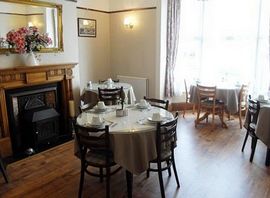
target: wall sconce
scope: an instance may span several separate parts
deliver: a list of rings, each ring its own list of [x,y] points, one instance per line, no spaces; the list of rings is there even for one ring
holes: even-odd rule
[[[28,22],[28,27],[34,27],[33,23],[32,22]]]
[[[133,22],[132,18],[128,17],[124,19],[124,24],[126,28],[132,29],[134,26],[134,20]]]

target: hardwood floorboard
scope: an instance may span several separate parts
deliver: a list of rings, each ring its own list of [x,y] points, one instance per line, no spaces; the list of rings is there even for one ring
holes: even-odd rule
[[[223,129],[217,125],[216,131],[211,131],[211,126],[200,126],[196,129],[194,126],[195,115],[190,114],[186,114],[185,118],[180,117],[178,132],[178,145],[176,151],[176,161],[181,188],[177,190],[174,174],[170,177],[164,172],[164,182],[167,198],[211,198],[215,197],[222,198],[249,198],[258,197],[262,198],[270,197],[270,168],[265,167],[264,163],[266,152],[266,146],[259,141],[252,164],[249,162],[250,148],[250,140],[248,141],[244,153],[240,152],[245,133],[245,129],[240,130],[238,120],[227,121],[228,129]],[[13,163],[8,165],[7,169],[10,179],[10,184],[4,184],[4,179],[0,176],[0,196],[5,198],[14,197],[40,198],[44,197],[61,198],[77,197],[79,182],[80,166],[80,162],[73,154],[73,141],[72,141],[25,159]],[[160,196],[158,177],[157,173],[150,173],[150,178],[146,180],[146,174],[144,173],[138,176],[134,176],[133,198],[155,198]],[[105,197],[105,182],[100,183],[98,179],[90,176],[86,176],[83,193],[84,197],[98,198]],[[123,170],[111,177],[111,193],[112,197],[121,198],[127,197],[126,192],[126,188],[125,171]]]

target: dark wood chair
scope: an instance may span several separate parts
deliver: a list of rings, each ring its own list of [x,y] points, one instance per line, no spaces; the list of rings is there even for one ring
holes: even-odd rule
[[[170,168],[172,165],[174,173],[177,184],[178,189],[180,185],[177,173],[176,164],[175,165],[174,149],[176,148],[177,132],[178,112],[176,112],[175,118],[171,121],[164,124],[159,123],[157,124],[156,141],[157,158],[149,162],[149,167],[147,171],[147,177],[149,177],[150,171],[157,172],[158,172],[160,186],[161,194],[162,198],[165,198],[165,192],[163,182],[162,171],[167,170],[168,170],[169,176],[171,176],[171,172]],[[153,163],[157,164],[157,168],[151,168],[151,167],[152,162]],[[162,167],[162,163],[166,163],[164,167]]]
[[[248,107],[247,118],[246,118],[248,123],[247,128],[246,134],[244,140],[241,151],[243,152],[249,135],[252,139],[251,145],[251,149],[250,162],[252,162],[256,148],[258,138],[255,133],[257,121],[260,109],[260,102],[255,100],[252,100],[249,96],[248,103]]]
[[[119,103],[124,101],[125,97],[125,93],[123,91],[123,87],[119,88],[109,89],[105,88],[105,89],[98,88],[99,98],[100,101],[105,101],[103,102],[107,105],[115,105]]]
[[[2,158],[0,154],[0,169],[4,178],[6,183],[8,183],[9,180],[8,177],[4,164]]]
[[[78,198],[82,197],[82,193],[84,181],[84,174],[86,173],[92,176],[99,177],[102,183],[104,176],[106,179],[106,197],[110,197],[110,176],[116,173],[122,167],[118,167],[118,168],[111,172],[111,167],[117,164],[113,160],[113,154],[110,148],[109,126],[105,126],[105,128],[101,129],[85,127],[80,126],[75,123],[75,132],[79,147],[81,163],[81,167],[80,182]],[[99,173],[90,172],[88,168],[89,167],[95,167],[99,169]],[[107,173],[103,174],[103,169],[105,169]]]
[[[81,113],[89,109],[92,109],[97,103],[98,102],[98,98],[97,98],[96,94],[92,93],[87,91],[88,92],[84,92],[80,97],[81,106],[80,104],[79,108],[80,112]]]
[[[112,81],[115,83],[119,83],[121,81],[118,79],[113,79]],[[107,82],[107,80],[99,80],[99,84],[101,84]]]
[[[198,104],[197,113],[197,118],[195,121],[195,128],[202,120],[206,119],[207,123],[208,121],[208,117],[211,113],[212,115],[212,130],[213,130],[215,126],[214,119],[215,115],[218,115],[221,121],[222,127],[228,128],[224,121],[224,111],[225,107],[224,106],[224,102],[220,100],[216,99],[216,88],[214,85],[213,87],[197,85]],[[201,117],[200,118],[200,113],[205,110],[205,114]]]
[[[188,90],[186,79],[184,79],[185,93],[186,100],[185,101],[184,107],[183,118],[185,115],[185,111],[186,113],[187,107],[190,103],[191,105],[190,100],[190,94]],[[195,109],[195,104],[192,104],[192,112],[194,115]]]
[[[164,100],[152,98],[147,98],[145,95],[144,98],[147,102],[149,102],[151,106],[156,106],[154,107],[162,108],[166,110],[168,110],[169,104],[169,100]]]

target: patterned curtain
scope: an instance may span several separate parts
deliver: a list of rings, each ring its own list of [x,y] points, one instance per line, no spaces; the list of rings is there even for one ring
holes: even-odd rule
[[[180,14],[181,0],[168,0],[167,11],[167,49],[166,62],[165,91],[165,95],[166,97],[170,97],[174,96],[174,71],[176,60],[178,48],[178,44],[180,27]]]

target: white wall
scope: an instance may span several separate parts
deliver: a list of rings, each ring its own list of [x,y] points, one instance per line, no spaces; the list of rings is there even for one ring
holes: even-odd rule
[[[85,37],[79,37],[79,54],[80,72],[80,76],[81,90],[89,80],[96,82],[100,79],[106,79],[111,76],[110,53],[110,15],[105,13],[96,12],[78,9],[77,10],[77,16],[82,18],[97,19],[97,38]]]
[[[156,66],[156,12],[155,8],[150,10],[144,10],[128,12],[123,12],[111,14],[110,22],[111,24],[110,32],[111,38],[111,63],[113,75],[114,76],[118,74],[123,75],[135,76],[149,78],[149,95],[153,97],[156,95],[155,90],[155,83],[156,78],[155,74]],[[123,24],[123,22],[126,17],[130,17],[134,18],[135,23],[133,29],[127,29]]]
[[[135,8],[139,8],[152,7],[156,6],[157,2],[156,0],[110,0],[110,9],[111,11],[127,9]]]
[[[105,11],[109,11],[109,8],[110,0],[78,0],[77,5],[78,7],[82,7],[94,9],[99,10]],[[116,1],[118,0],[114,0]]]

